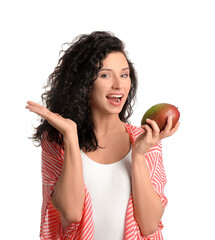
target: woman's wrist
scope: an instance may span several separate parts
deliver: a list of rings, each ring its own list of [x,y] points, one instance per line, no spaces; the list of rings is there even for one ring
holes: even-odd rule
[[[144,160],[145,162],[145,159],[144,154],[136,153],[132,153],[132,162],[140,163],[141,164]]]
[[[132,151],[132,158],[141,159],[143,159],[145,154],[147,153],[147,149],[144,150],[144,149],[135,148],[135,146],[133,146]]]
[[[78,135],[77,130],[73,130],[75,131],[67,132],[69,133],[65,134],[63,138],[64,138],[64,146],[65,148],[69,146],[71,146],[75,144],[79,144]]]

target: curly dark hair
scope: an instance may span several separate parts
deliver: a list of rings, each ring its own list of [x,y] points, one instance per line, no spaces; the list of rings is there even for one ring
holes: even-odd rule
[[[64,52],[62,49],[63,55],[59,60],[57,66],[49,77],[45,89],[48,89],[41,96],[43,104],[52,112],[60,114],[62,117],[72,119],[77,125],[77,129],[80,149],[84,148],[87,151],[94,151],[99,147],[97,139],[94,133],[94,125],[89,104],[93,84],[97,77],[99,71],[102,67],[102,62],[109,53],[114,52],[122,52],[127,59],[130,71],[131,87],[126,101],[121,112],[119,114],[119,118],[124,122],[129,123],[128,119],[132,115],[133,111],[132,108],[134,105],[136,97],[137,81],[137,76],[133,65],[129,60],[124,49],[125,49],[124,43],[110,32],[96,31],[89,34],[84,34],[80,35],[73,40],[72,43],[66,43],[70,46]],[[31,138],[40,146],[43,133],[47,132],[48,140],[57,142],[63,149],[63,136],[52,126],[48,122],[48,121],[42,118],[39,126],[35,128],[35,132]]]

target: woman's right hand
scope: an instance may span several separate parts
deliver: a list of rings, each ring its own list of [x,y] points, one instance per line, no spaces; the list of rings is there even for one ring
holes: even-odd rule
[[[69,136],[71,134],[77,133],[77,126],[75,122],[70,119],[63,118],[63,117],[56,113],[54,113],[50,111],[45,107],[41,105],[31,101],[28,101],[27,104],[26,108],[30,111],[35,113],[47,120],[49,123],[50,124],[54,127],[65,137]]]

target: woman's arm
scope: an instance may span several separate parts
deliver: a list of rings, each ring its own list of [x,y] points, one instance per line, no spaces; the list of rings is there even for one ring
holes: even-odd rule
[[[83,177],[83,173],[81,155],[80,151],[78,138],[77,127],[76,123],[69,119],[65,119],[58,114],[53,113],[46,108],[38,104],[28,100],[26,108],[44,118],[63,135],[64,139],[64,159],[63,168],[59,178],[58,179],[54,191],[52,195],[52,202],[55,208],[60,211],[63,216],[69,223],[73,223],[78,222],[81,220],[85,197],[85,189]]]
[[[52,202],[55,208],[59,210],[64,218],[70,223],[80,222],[82,217],[82,211],[84,203],[85,195],[85,190],[83,176],[82,162],[81,157],[78,140],[77,134],[70,137],[64,138],[64,162],[62,171],[60,176],[56,184],[55,189],[52,196]]]
[[[144,156],[132,155],[132,190],[134,206],[134,215],[137,222],[140,228],[142,235],[146,236],[152,234],[158,229],[158,225],[161,219],[164,210],[162,205],[161,200],[157,193],[153,187],[150,177],[146,161]]]

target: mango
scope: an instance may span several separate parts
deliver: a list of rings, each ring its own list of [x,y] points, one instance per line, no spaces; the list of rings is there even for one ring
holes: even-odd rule
[[[161,132],[165,127],[167,122],[167,118],[170,116],[172,116],[172,128],[174,128],[180,117],[180,113],[178,110],[178,108],[171,104],[165,103],[160,103],[158,104],[157,104],[148,109],[143,116],[141,123],[141,125],[147,124],[149,125],[146,121],[147,117],[148,118],[155,121],[157,124]]]

